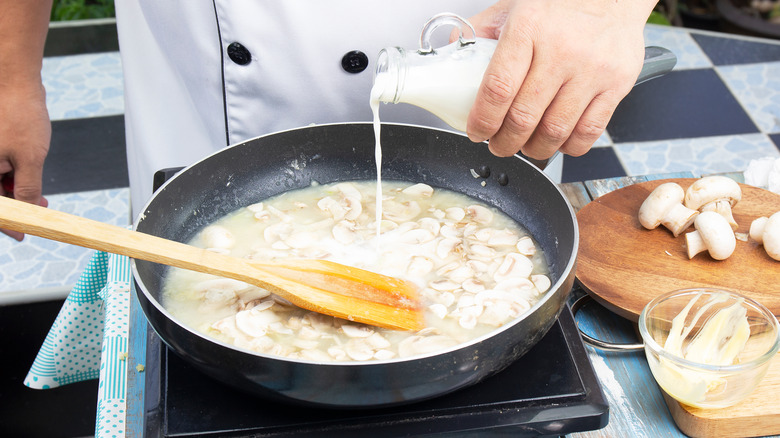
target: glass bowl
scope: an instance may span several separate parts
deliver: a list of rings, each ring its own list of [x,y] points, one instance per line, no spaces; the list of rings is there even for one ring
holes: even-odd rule
[[[644,308],[639,317],[639,329],[644,342],[644,348],[651,371],[661,388],[677,401],[690,406],[711,409],[732,406],[748,396],[759,384],[780,347],[780,332],[777,319],[769,310],[752,299],[730,291],[706,288],[677,290],[657,297]]]

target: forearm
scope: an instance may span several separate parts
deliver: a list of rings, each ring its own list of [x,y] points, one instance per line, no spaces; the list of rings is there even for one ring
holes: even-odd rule
[[[44,46],[47,34],[52,0],[0,0],[0,178],[6,182],[0,188],[0,196],[10,196],[19,200],[46,206],[46,200],[41,196],[43,164],[49,148],[51,129],[45,98],[45,91],[41,78],[41,72]],[[14,232],[7,232],[7,234],[20,241],[24,235]],[[10,178],[13,178],[13,192],[8,191]]]
[[[42,63],[43,52],[51,10],[52,0],[0,0],[0,87],[27,87],[31,85],[40,85],[41,79],[40,75]]]

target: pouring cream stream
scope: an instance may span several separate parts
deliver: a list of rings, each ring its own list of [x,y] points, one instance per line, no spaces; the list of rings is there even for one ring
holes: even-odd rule
[[[381,125],[379,113],[380,98],[385,88],[388,78],[384,75],[380,74],[375,77],[373,86],[370,95],[370,105],[373,117],[373,126],[375,138],[375,159],[377,176],[376,189],[376,227],[377,245],[379,245],[379,240],[381,232],[381,221],[383,212],[382,207],[382,196],[381,173],[382,158],[381,141]]]

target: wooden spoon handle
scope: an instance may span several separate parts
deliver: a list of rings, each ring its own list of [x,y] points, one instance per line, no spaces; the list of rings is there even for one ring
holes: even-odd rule
[[[211,273],[211,267],[205,263],[205,259],[214,254],[199,248],[113,225],[18,201],[5,197],[0,197],[0,227],[44,238],[111,253],[124,255],[134,258],[198,271]]]
[[[269,290],[303,308],[338,317],[395,329],[418,330],[423,327],[422,316],[414,285],[404,281],[335,263],[316,260],[302,260],[280,263],[250,261],[220,254],[185,244],[0,196],[0,228],[12,230],[49,239],[148,261],[239,280]]]

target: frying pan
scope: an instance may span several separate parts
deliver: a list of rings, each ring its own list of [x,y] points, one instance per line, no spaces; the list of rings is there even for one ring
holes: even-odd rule
[[[556,320],[565,303],[573,283],[579,233],[573,209],[557,186],[540,170],[522,157],[499,158],[490,153],[486,144],[475,144],[463,135],[419,126],[382,124],[382,179],[422,183],[459,192],[503,211],[530,232],[544,252],[549,265],[552,287],[530,311],[482,337],[433,354],[373,362],[317,362],[255,353],[214,340],[183,325],[160,304],[161,285],[168,267],[139,260],[132,261],[136,293],[148,321],[164,343],[182,358],[206,374],[229,385],[265,397],[306,405],[348,408],[362,408],[399,405],[440,396],[478,382],[508,366],[540,340]],[[186,243],[203,227],[234,210],[284,192],[318,183],[376,179],[373,127],[369,122],[306,127],[262,136],[222,150],[182,170],[153,195],[136,222],[136,230]]]

